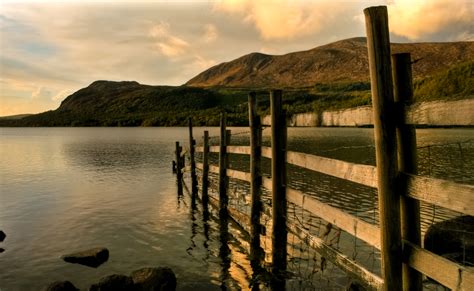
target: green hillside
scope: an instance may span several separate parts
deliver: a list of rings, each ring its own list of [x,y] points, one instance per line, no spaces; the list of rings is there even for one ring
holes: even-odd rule
[[[0,126],[182,126],[187,124],[187,119],[192,115],[195,125],[218,126],[220,113],[226,110],[229,125],[248,125],[247,97],[250,89],[242,88],[201,88],[181,86],[175,87],[142,85],[136,82],[123,82],[97,81],[66,98],[57,110],[15,119],[0,119]],[[338,82],[336,83],[319,83],[309,88],[285,89],[283,95],[284,107],[288,114],[307,112],[318,112],[348,108],[371,104],[370,82]],[[414,82],[415,102],[474,98],[474,62],[466,62],[434,75]],[[263,115],[269,114],[269,88],[263,88],[257,91],[258,112]]]

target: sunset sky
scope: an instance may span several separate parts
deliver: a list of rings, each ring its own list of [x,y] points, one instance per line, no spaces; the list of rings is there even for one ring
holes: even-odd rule
[[[0,0],[0,116],[27,113],[34,113],[55,109],[65,97],[96,80],[135,80],[142,84],[161,85],[180,85],[202,71],[216,64],[253,52],[279,54],[308,49],[342,39],[365,35],[363,8],[376,5],[388,5],[391,41],[398,42],[454,41],[474,41],[474,0],[292,0],[288,0],[156,1],[99,1],[56,1],[36,0],[24,1]]]

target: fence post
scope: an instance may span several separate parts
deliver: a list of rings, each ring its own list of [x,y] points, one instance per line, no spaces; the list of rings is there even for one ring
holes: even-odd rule
[[[208,200],[208,187],[209,183],[208,179],[209,167],[209,133],[208,131],[204,131],[203,150],[203,160],[202,181],[202,200],[203,208],[207,210]]]
[[[192,184],[192,191],[193,195],[197,193],[197,180],[195,164],[195,141],[193,138],[192,119],[190,116],[188,122],[189,126],[189,135],[190,155],[191,176]]]
[[[287,232],[286,225],[287,213],[286,190],[286,116],[282,109],[282,90],[273,90],[270,92],[271,114],[271,135],[272,157],[271,165],[272,185],[272,215],[273,223],[272,246],[272,252],[273,272],[278,274],[282,271],[286,270],[287,248]]]
[[[262,131],[260,122],[260,118],[257,114],[256,92],[251,92],[248,97],[249,120],[250,132],[250,147],[251,149],[250,164],[251,184],[250,182],[251,199],[252,203],[251,208],[251,258],[252,262],[255,266],[253,267],[259,267],[261,262],[263,259],[263,251],[260,246],[260,236],[261,232],[260,219],[262,207],[261,196],[261,186],[262,182],[261,171],[261,151]]]
[[[411,57],[410,53],[401,53],[392,55],[393,76],[394,88],[394,99],[399,109],[399,115],[397,127],[397,135],[398,165],[399,171],[412,174],[417,174],[416,134],[414,125],[405,124],[406,106],[411,104],[413,100]],[[400,185],[401,221],[401,237],[417,245],[421,246],[420,213],[420,205],[418,200],[406,196],[407,189],[406,185]],[[403,290],[422,290],[422,274],[406,264],[402,264],[403,284]]]
[[[378,184],[379,212],[381,235],[382,272],[384,279],[384,290],[402,290],[402,262],[401,257],[402,253],[400,227],[400,199],[397,192],[396,183],[398,171],[397,166],[397,154],[395,124],[395,119],[392,78],[391,73],[390,46],[387,8],[384,6],[364,8],[366,22],[367,40],[370,73],[374,123],[374,130],[376,154],[376,160]]]
[[[223,112],[221,116],[220,127],[220,139],[219,162],[219,194],[220,210],[227,209],[228,200],[227,193],[228,179],[226,174],[227,166],[226,138],[226,116]]]
[[[176,140],[175,154],[176,152],[176,174],[177,178],[178,194],[182,193],[182,164],[181,151],[181,147],[178,140],[177,142]]]

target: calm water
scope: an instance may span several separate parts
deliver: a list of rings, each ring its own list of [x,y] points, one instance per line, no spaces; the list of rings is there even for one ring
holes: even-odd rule
[[[54,280],[71,280],[78,288],[85,289],[101,277],[114,273],[128,274],[135,269],[147,266],[170,266],[178,276],[178,290],[205,290],[220,289],[222,285],[235,289],[248,287],[251,273],[245,250],[245,235],[231,224],[226,254],[227,259],[221,260],[223,252],[219,239],[218,222],[213,216],[207,221],[203,219],[199,208],[193,210],[189,196],[177,197],[175,178],[171,172],[171,162],[174,157],[175,140],[186,141],[188,128],[1,128],[0,134],[0,227],[8,236],[0,246],[7,250],[0,254],[0,290],[36,290]],[[474,131],[469,129],[438,129],[417,131],[422,173],[473,184],[474,142],[464,142],[474,138]],[[360,163],[374,164],[372,129],[299,128],[289,130],[289,149]],[[374,206],[376,202],[372,191],[353,184],[343,184],[327,176],[311,174],[291,167],[292,187],[309,190],[323,200],[366,219],[376,221]],[[109,261],[96,269],[65,263],[60,258],[62,254],[97,246],[106,246],[110,251]],[[308,286],[307,280],[291,279],[290,284],[295,290],[300,286]],[[235,144],[246,144],[248,138],[243,134],[232,137]],[[433,209],[425,206],[424,211],[425,221],[430,221]],[[237,168],[245,166],[245,160],[235,160],[231,163]],[[436,219],[443,219],[443,210],[436,209]],[[201,137],[203,128],[196,128],[195,137]],[[211,136],[218,134],[218,128],[211,128]],[[264,130],[264,140],[268,143],[268,130]],[[323,288],[323,284],[314,286],[308,283],[314,289]],[[293,253],[295,261],[303,259]],[[245,131],[237,128],[234,133]],[[454,214],[446,212],[446,218]]]

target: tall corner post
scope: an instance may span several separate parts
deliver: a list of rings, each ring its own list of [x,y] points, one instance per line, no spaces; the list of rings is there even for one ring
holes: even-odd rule
[[[381,244],[382,270],[385,290],[402,290],[402,249],[400,223],[400,196],[397,190],[398,163],[397,158],[396,123],[396,112],[394,104],[392,77],[391,73],[390,44],[388,24],[388,15],[386,6],[364,8],[366,25],[372,99],[377,175],[378,183],[379,217],[381,233]]]

